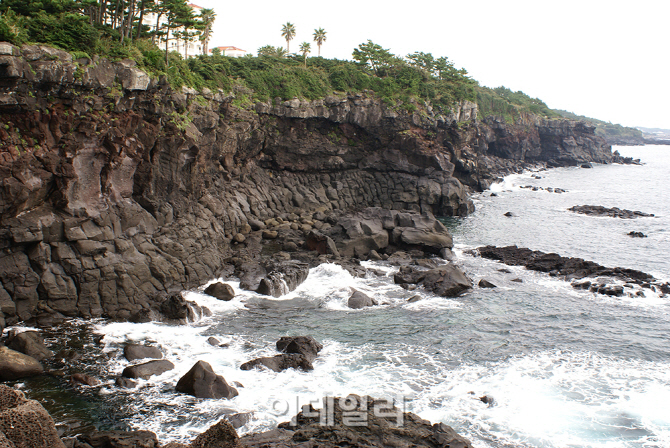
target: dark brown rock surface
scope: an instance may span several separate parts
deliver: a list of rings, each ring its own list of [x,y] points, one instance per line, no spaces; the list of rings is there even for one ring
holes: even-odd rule
[[[464,184],[476,189],[485,188],[499,176],[536,164],[571,165],[589,162],[610,162],[611,149],[586,125],[565,120],[543,120],[527,116],[514,125],[490,119],[476,122],[477,105],[465,101],[443,115],[428,108],[413,113],[397,112],[372,95],[361,94],[311,101],[291,100],[274,104],[258,103],[247,109],[233,105],[233,96],[220,92],[205,96],[191,89],[174,90],[124,62],[113,63],[102,59],[81,64],[73,62],[69,53],[38,46],[13,47],[0,61],[0,312],[7,325],[30,320],[49,326],[72,317],[128,319],[134,316],[147,320],[160,298],[232,274],[230,258],[250,259],[275,252],[280,240],[288,247],[299,247],[313,226],[324,227],[323,220],[312,220],[315,213],[342,215],[368,207],[445,216],[465,216],[474,209]],[[392,245],[422,246],[427,252],[450,246],[449,237],[393,229],[388,236]],[[378,254],[383,235],[361,228],[364,253],[358,254],[343,240],[344,256]],[[278,218],[294,213],[307,222],[287,222]],[[276,294],[270,283],[265,289]]]

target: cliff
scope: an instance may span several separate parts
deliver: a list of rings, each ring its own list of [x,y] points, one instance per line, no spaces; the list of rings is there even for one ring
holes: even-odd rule
[[[0,315],[9,323],[28,319],[46,325],[71,316],[127,319],[150,306],[156,295],[198,286],[211,279],[232,274],[231,257],[253,257],[255,248],[232,241],[237,234],[248,232],[249,223],[293,216],[309,217],[314,213],[342,213],[370,206],[426,212],[443,216],[463,216],[474,211],[466,188],[485,189],[499,176],[539,162],[552,166],[611,161],[611,150],[588,126],[566,120],[541,121],[531,116],[514,126],[491,119],[476,121],[476,104],[462,103],[448,116],[437,114],[423,103],[411,114],[381,102],[369,93],[334,96],[311,102],[297,100],[254,103],[241,87],[232,93],[171,89],[165,80],[152,80],[130,61],[74,60],[68,52],[37,46],[16,47],[0,42]]]

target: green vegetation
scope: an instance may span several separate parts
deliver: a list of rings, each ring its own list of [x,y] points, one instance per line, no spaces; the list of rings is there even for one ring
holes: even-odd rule
[[[644,139],[643,132],[638,129],[619,125],[575,114],[574,113],[562,110],[556,110],[555,112],[561,116],[569,119],[583,121],[595,126],[596,130],[596,134],[604,138],[608,141],[629,141],[642,143]]]
[[[520,91],[514,92],[505,87],[500,87],[493,89],[477,86],[477,101],[480,118],[491,116],[495,116],[503,119],[509,123],[515,122],[525,113],[529,113],[548,118],[557,118],[561,116],[558,113],[549,108],[544,102],[536,98],[532,98]]]
[[[170,50],[170,42],[177,38],[188,41],[199,39],[206,50],[215,17],[213,9],[203,9],[197,17],[184,0],[3,0],[0,12],[0,39],[19,45],[26,43],[43,43],[72,52],[74,59],[90,58],[98,55],[114,61],[128,58],[136,61],[138,67],[154,78],[165,75],[173,87],[189,86],[201,90],[205,88],[230,92],[237,86],[246,94],[236,102],[242,107],[259,100],[265,101],[284,100],[295,98],[318,99],[328,95],[372,91],[396,110],[425,113],[424,107],[430,105],[439,113],[448,113],[457,102],[466,100],[478,103],[480,117],[495,115],[511,123],[530,113],[550,118],[560,116],[540,100],[502,87],[491,89],[481,86],[469,77],[466,70],[456,68],[447,57],[435,57],[429,53],[417,52],[401,57],[369,40],[353,50],[353,61],[308,57],[312,47],[306,42],[301,43],[299,56],[289,54],[289,45],[296,33],[295,26],[288,21],[282,28],[282,36],[286,39],[287,49],[265,46],[258,49],[258,57],[233,58],[224,56],[216,49],[209,55],[200,55],[189,58]],[[313,39],[319,50],[326,39],[326,30],[314,29]],[[147,26],[143,19],[148,12],[157,15],[156,26]],[[122,93],[119,87],[109,94],[114,98]]]

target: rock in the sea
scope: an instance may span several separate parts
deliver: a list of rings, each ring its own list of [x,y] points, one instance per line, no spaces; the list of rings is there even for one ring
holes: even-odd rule
[[[636,270],[621,268],[607,268],[596,263],[578,258],[562,257],[558,254],[541,252],[515,246],[498,247],[492,246],[478,247],[473,253],[478,254],[485,258],[497,260],[509,265],[521,265],[531,270],[548,273],[553,276],[559,276],[569,280],[582,279],[586,277],[608,277],[622,281],[626,283],[637,284],[643,287],[650,288],[650,282],[656,281],[653,276]],[[594,289],[590,286],[594,291],[609,295],[618,295],[623,292],[617,287],[601,288],[606,282],[599,282]],[[510,281],[522,282],[519,278]]]
[[[176,389],[178,392],[185,393],[200,398],[211,398],[215,399],[226,398],[232,398],[238,395],[238,391],[234,387],[230,386],[222,376],[215,373],[209,363],[203,361],[199,361],[177,382]]]
[[[81,437],[82,440],[93,448],[159,448],[160,446],[156,434],[149,431],[99,431]]]
[[[11,349],[5,346],[0,346],[0,381],[9,381],[33,376],[42,374],[45,371],[39,361],[29,356]]]
[[[90,386],[96,386],[100,384],[100,380],[90,375],[79,373],[75,373],[70,377],[71,382],[75,384],[80,384]]]
[[[401,266],[398,272],[394,274],[394,282],[397,284],[417,284],[424,280],[427,270],[420,270],[410,266]]]
[[[190,445],[191,448],[235,448],[239,447],[238,436],[236,431],[232,424],[225,419],[223,419],[211,427],[206,431],[198,436],[196,438]]]
[[[269,262],[264,266],[257,263],[247,263],[242,266],[240,278],[241,278],[240,287],[247,290],[255,291],[261,294],[279,297],[292,291],[305,281],[309,273],[309,264],[295,260],[287,260],[289,261]]]
[[[472,283],[462,271],[455,265],[451,263],[431,270],[427,271],[422,282],[423,287],[432,292],[440,296],[447,297],[455,297],[472,288]]]
[[[131,389],[136,387],[137,386],[137,382],[125,377],[117,377],[115,381],[116,386],[123,388]]]
[[[135,360],[148,358],[155,359],[163,359],[163,354],[159,348],[151,346],[145,346],[137,344],[129,344],[124,347],[124,357],[129,361],[135,361]]]
[[[381,448],[392,447],[447,448],[472,448],[471,442],[459,435],[450,427],[442,423],[432,424],[416,415],[397,408],[389,401],[351,395],[347,397],[326,398],[326,409],[305,408],[290,422],[281,423],[278,428],[267,432],[248,435],[240,439],[241,445],[250,448],[293,448],[316,447],[322,448],[351,447]],[[329,424],[323,425],[324,419]]]
[[[349,308],[355,309],[359,309],[376,305],[378,304],[377,301],[360,291],[355,290],[349,298],[347,304]]]
[[[310,231],[306,238],[305,242],[305,246],[308,250],[312,250],[317,252],[320,254],[331,254],[337,257],[341,256],[333,239],[327,236],[315,231]]]
[[[645,238],[648,236],[644,234],[645,233],[634,231],[632,231],[627,234],[627,235],[635,238]]]
[[[53,352],[47,348],[41,335],[35,331],[26,331],[12,335],[11,333],[7,346],[11,349],[23,353],[39,361],[53,357]]]
[[[489,281],[485,279],[481,279],[478,284],[479,287],[482,288],[496,288],[497,286]]]
[[[229,301],[236,296],[233,288],[228,284],[220,282],[216,282],[208,286],[204,291],[204,293],[211,296],[224,301]]]
[[[142,364],[130,366],[125,368],[122,373],[123,377],[134,379],[138,378],[147,379],[154,375],[159,375],[167,371],[174,369],[174,364],[166,360],[157,360],[151,361]]]
[[[177,293],[168,295],[160,304],[158,309],[162,317],[168,322],[173,323],[184,324],[188,322],[193,322],[198,320],[202,317],[204,308],[192,301],[187,301],[181,294]]]
[[[511,212],[506,212],[504,215],[504,216],[509,217],[514,217],[515,215]]]
[[[415,295],[411,297],[407,300],[407,303],[414,303],[422,299],[423,298],[419,295]]]
[[[228,415],[225,417],[231,424],[235,429],[241,428],[251,421],[253,416],[253,412],[246,412],[242,413],[239,413]]]
[[[252,360],[245,363],[240,366],[241,370],[250,370],[257,367],[264,367],[276,372],[280,372],[289,368],[298,369],[305,371],[310,371],[314,369],[311,361],[304,354],[282,354],[271,357],[263,357]]]
[[[66,448],[60,439],[53,420],[43,406],[34,400],[26,399],[22,392],[0,384],[0,447],[5,448]]]
[[[577,213],[589,215],[615,217],[613,218],[631,219],[641,217],[654,217],[654,214],[649,214],[638,211],[633,211],[624,209],[620,209],[616,207],[608,208],[601,206],[584,205],[582,206],[574,206],[568,209],[569,210]]]
[[[284,353],[295,354],[303,354],[308,360],[313,361],[318,355],[318,354],[323,348],[322,344],[318,343],[312,336],[286,336],[281,338],[276,344],[277,350]]]

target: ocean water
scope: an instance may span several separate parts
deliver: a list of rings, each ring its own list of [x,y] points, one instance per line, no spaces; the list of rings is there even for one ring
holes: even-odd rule
[[[469,255],[467,250],[485,244],[520,246],[588,259],[606,265],[638,269],[670,281],[670,187],[666,182],[670,164],[670,147],[619,147],[621,154],[642,158],[644,166],[596,165],[593,169],[565,168],[511,176],[475,198],[476,212],[468,218],[445,220],[454,237],[457,261],[476,284],[483,277],[499,286],[494,289],[478,289],[454,299],[439,298],[420,290],[409,292],[393,284],[394,267],[381,263],[365,263],[381,272],[363,279],[354,278],[338,266],[325,264],[311,270],[306,282],[289,295],[275,299],[240,290],[238,284],[230,282],[238,294],[231,302],[218,301],[195,290],[185,296],[211,309],[214,315],[192,325],[174,326],[158,323],[96,323],[110,358],[96,368],[108,378],[120,373],[128,363],[117,354],[126,342],[159,344],[177,368],[127,391],[115,387],[112,381],[91,393],[88,400],[114,410],[114,418],[128,427],[155,431],[163,441],[190,439],[228,413],[253,412],[252,420],[238,431],[242,434],[269,429],[293,416],[299,407],[326,395],[367,394],[377,397],[394,397],[408,409],[433,422],[445,422],[479,447],[670,447],[670,298],[649,292],[643,297],[613,298],[573,289],[568,282]],[[241,371],[238,366],[254,357],[276,355],[274,343],[284,335],[312,335],[324,345],[312,372]],[[240,381],[239,396],[229,400],[200,400],[174,392],[175,382],[199,360],[206,361],[229,382]],[[632,220],[592,217],[566,211],[573,205],[606,205],[652,213],[657,216]],[[382,306],[352,311],[345,306],[352,286],[378,299]],[[563,194],[519,188],[526,185],[566,189]],[[206,342],[213,335],[229,347],[213,347]],[[629,231],[642,231],[648,238],[630,238]],[[408,305],[407,299],[418,293],[424,299]],[[485,395],[495,400],[491,406],[478,399]],[[504,217],[510,210],[516,217]]]

